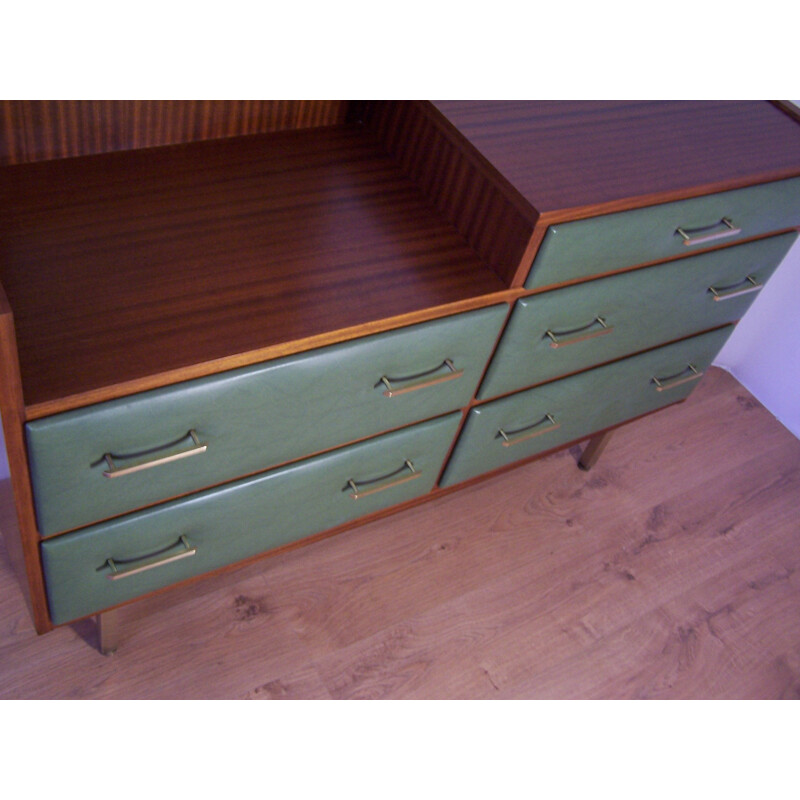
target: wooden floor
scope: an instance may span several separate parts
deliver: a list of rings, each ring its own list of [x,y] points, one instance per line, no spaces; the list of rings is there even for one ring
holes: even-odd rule
[[[3,552],[0,556],[0,698],[800,698],[800,443],[726,373],[713,369],[686,403],[619,430],[591,473],[576,469],[576,447],[391,518],[121,610],[123,637],[119,651],[107,658],[96,652],[94,624],[86,621],[37,638]]]

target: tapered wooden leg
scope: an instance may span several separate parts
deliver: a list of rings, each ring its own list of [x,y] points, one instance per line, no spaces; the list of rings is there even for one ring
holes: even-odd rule
[[[578,467],[583,470],[588,471],[597,461],[607,445],[612,435],[613,431],[607,431],[591,438],[588,444],[584,450],[578,462]]]
[[[118,648],[120,630],[118,614],[118,610],[114,609],[97,615],[97,623],[99,650],[105,655],[109,655],[114,652]]]

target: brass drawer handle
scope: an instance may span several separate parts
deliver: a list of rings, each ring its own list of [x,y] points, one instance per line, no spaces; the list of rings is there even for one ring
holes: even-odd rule
[[[696,368],[694,364],[689,364],[686,368],[673,375],[661,378],[653,377],[651,380],[655,385],[657,391],[666,391],[691,381],[696,380],[702,377],[703,373]]]
[[[98,572],[107,567],[112,571],[106,577],[111,580],[117,580],[132,576],[196,554],[198,549],[190,545],[185,536],[182,535],[176,543],[153,553],[133,559],[118,559],[108,558],[106,562],[98,568]],[[180,552],[154,561],[149,560],[173,550],[177,545],[183,545],[184,549]],[[141,564],[122,571],[117,567],[123,564]]]
[[[384,375],[375,385],[375,389],[382,384],[387,388],[382,395],[391,397],[421,389],[461,377],[464,373],[463,369],[457,371],[451,359],[447,358],[441,364],[430,370],[402,377],[391,378]],[[431,378],[431,376],[442,371],[446,370],[445,374]],[[405,383],[405,386],[396,386],[400,383]]]
[[[693,229],[678,227],[675,232],[683,238],[683,244],[687,246],[692,246],[706,243],[712,241],[737,235],[742,232],[741,228],[736,228],[730,218],[724,217],[712,225]],[[692,238],[692,234],[711,231],[721,226],[725,226],[725,230],[719,231],[695,238]]]
[[[170,443],[148,450],[135,453],[116,455],[109,453],[105,453],[98,463],[105,461],[109,468],[102,473],[107,478],[115,478],[184,458],[204,453],[207,449],[207,444],[201,444],[194,430],[189,430],[185,435]],[[148,461],[125,468],[120,468],[114,463],[114,459],[122,460],[138,457],[174,446],[190,436],[193,442],[193,446],[184,451]]]
[[[421,476],[422,472],[415,469],[412,461],[406,460],[400,468],[390,473],[373,479],[357,481],[353,479],[348,480],[342,491],[350,491],[350,497],[355,500],[365,496],[379,492],[407,482]],[[407,472],[409,473],[396,480],[392,480],[397,476]]]
[[[759,291],[764,285],[759,283],[754,276],[749,275],[744,279],[737,283],[721,287],[709,287],[708,290],[713,296],[713,301],[721,301]]]
[[[609,334],[614,330],[613,326],[608,326],[603,318],[598,316],[585,326],[565,331],[557,332],[550,330],[546,331],[545,336],[551,340],[550,345],[551,348],[556,348],[572,344],[600,336]],[[600,327],[596,330],[590,330],[596,326]]]
[[[559,428],[560,426],[551,414],[545,414],[541,419],[528,426],[514,430],[506,431],[501,428],[498,432],[497,438],[503,438],[502,447],[509,447]],[[547,422],[551,424],[541,427]]]

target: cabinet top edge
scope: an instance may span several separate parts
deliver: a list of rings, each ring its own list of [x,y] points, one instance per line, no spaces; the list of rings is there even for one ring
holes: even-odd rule
[[[26,404],[24,411],[25,420],[30,421],[181,382],[218,374],[268,361],[381,333],[470,311],[510,302],[520,294],[520,290],[509,289],[468,299],[357,325],[227,356],[148,375],[122,382],[101,386],[78,393]]]
[[[431,101],[435,109],[509,182],[541,217],[540,221],[573,219],[800,175],[800,119],[787,104],[751,101]]]

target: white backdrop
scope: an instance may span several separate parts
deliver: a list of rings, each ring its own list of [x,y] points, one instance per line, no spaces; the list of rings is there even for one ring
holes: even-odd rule
[[[800,240],[798,240],[764,289],[759,293],[755,301],[716,358],[714,363],[730,372],[796,436],[800,439]]]

